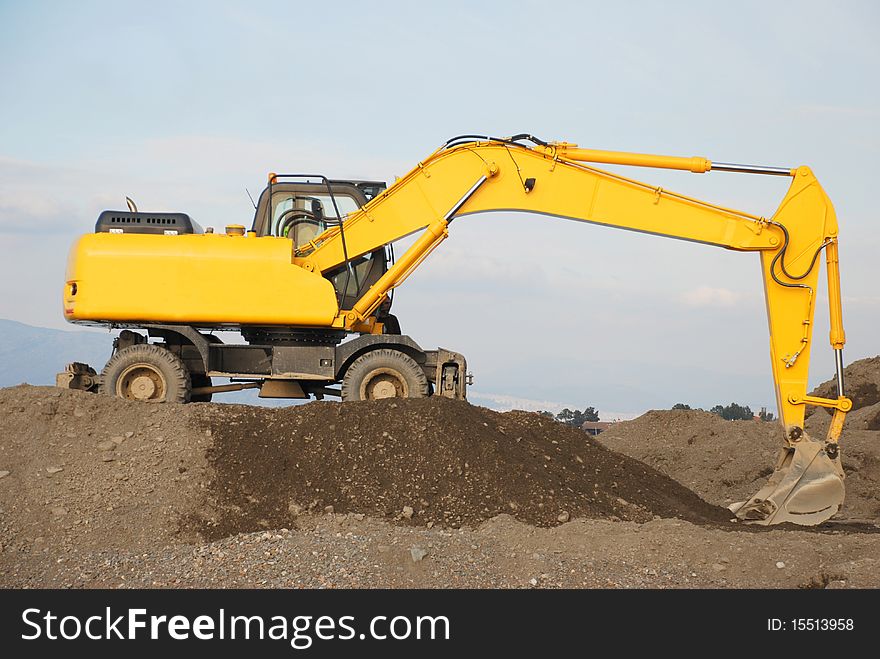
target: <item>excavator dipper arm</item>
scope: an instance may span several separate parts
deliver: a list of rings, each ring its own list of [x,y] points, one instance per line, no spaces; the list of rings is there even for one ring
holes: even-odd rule
[[[767,485],[749,500],[732,507],[740,518],[754,523],[773,524],[787,521],[809,525],[820,523],[837,512],[843,500],[844,490],[837,443],[851,401],[843,395],[842,350],[845,340],[842,323],[838,261],[838,227],[833,206],[809,167],[783,168],[713,163],[706,159],[588,150],[566,143],[547,143],[524,135],[514,139],[479,138],[450,141],[358,211],[350,214],[342,225],[328,230],[294,254],[294,263],[312,272],[331,272],[350,259],[422,230],[416,241],[350,309],[341,309],[333,325],[350,329],[367,324],[381,303],[448,235],[449,225],[457,217],[495,211],[515,211],[548,215],[760,254],[770,334],[771,363],[784,442],[776,468]],[[596,168],[586,162],[686,170],[701,174],[714,170],[754,173],[791,177],[791,186],[773,216],[766,218],[712,204]],[[830,338],[838,369],[838,399],[820,399],[806,395],[818,274],[818,258],[824,249],[827,268],[831,326]],[[802,429],[807,404],[829,408],[835,413],[827,439],[822,442],[809,438]],[[532,141],[532,147],[521,143],[524,136]]]

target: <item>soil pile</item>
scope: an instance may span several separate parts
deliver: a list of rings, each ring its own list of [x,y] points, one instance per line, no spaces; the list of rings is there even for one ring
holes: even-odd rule
[[[195,539],[197,534],[177,524],[181,515],[205,508],[204,486],[211,476],[204,453],[211,439],[191,425],[191,410],[181,405],[152,405],[133,403],[82,392],[24,385],[0,391],[0,549],[138,548]]]
[[[209,539],[237,532],[289,526],[298,513],[328,511],[361,513],[412,525],[472,526],[504,512],[538,527],[555,525],[576,517],[619,520],[646,521],[656,517],[679,517],[699,523],[727,523],[731,514],[707,503],[678,483],[635,460],[607,450],[582,432],[532,413],[514,412],[501,414],[460,401],[434,398],[339,404],[320,403],[275,410],[234,406],[219,414],[216,407],[201,409],[202,422],[210,429],[214,444],[208,455],[217,475],[208,487],[214,498],[211,508],[220,513],[204,530]]]
[[[437,399],[382,401],[345,405],[317,402],[295,407],[270,409],[217,404],[151,405],[56,388],[21,386],[0,391],[0,547],[135,548],[217,538],[269,528],[294,528],[299,515],[330,512],[365,514],[405,525],[472,526],[504,512],[533,525],[552,526],[577,517],[645,522],[656,517],[679,517],[698,523],[726,523],[730,514],[705,502],[680,484],[632,458],[609,451],[578,430],[529,413],[500,414],[462,402]]]
[[[764,480],[772,471],[781,442],[777,424],[748,421],[726,421],[712,413],[694,410],[673,410],[669,411],[651,411],[632,421],[617,423],[597,437],[601,443],[614,450],[637,458],[671,476],[709,501],[722,505],[747,499],[757,490],[756,485]]]
[[[853,402],[853,410],[855,410],[880,403],[880,355],[853,362],[844,368],[844,379],[845,393]],[[837,395],[836,377],[831,379],[819,385],[810,395],[836,399]]]
[[[781,444],[779,424],[754,421],[728,421],[708,412],[688,410],[669,411],[652,411],[632,421],[618,423],[599,436],[600,442],[613,450],[635,457],[678,481],[712,503],[724,505],[747,499],[761,487],[772,472]],[[876,430],[880,424],[880,405],[876,404],[850,413],[840,440],[842,459],[846,476],[846,499],[839,517],[854,519],[880,519],[880,433]],[[819,408],[807,419],[806,430],[814,437],[825,436],[831,417]]]
[[[610,451],[582,432],[534,414],[516,412],[501,414],[444,399],[347,404],[315,403],[283,410],[209,404],[149,405],[72,391],[23,386],[0,391],[0,587],[768,587],[878,587],[880,534],[856,529],[766,529],[727,523],[730,513],[707,503],[673,479],[629,457]],[[729,423],[701,413],[654,413],[599,437],[634,453],[648,445],[657,451],[646,457],[723,505],[726,495],[743,486],[742,474],[765,470],[777,444],[770,424]],[[876,439],[877,405],[854,412],[846,430],[849,503],[860,501],[853,489],[876,492],[868,483],[880,463],[876,452],[855,453],[859,437]],[[733,452],[744,432],[751,432],[750,452]],[[829,419],[819,412],[810,419],[818,427]],[[757,461],[750,472],[746,454]]]

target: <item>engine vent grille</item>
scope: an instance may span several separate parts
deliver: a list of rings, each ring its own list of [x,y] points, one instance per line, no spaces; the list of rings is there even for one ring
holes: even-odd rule
[[[167,234],[183,234],[200,233],[201,231],[197,224],[185,213],[152,213],[117,211],[108,210],[101,213],[96,224],[95,231],[99,233],[107,232],[116,233],[144,233]]]

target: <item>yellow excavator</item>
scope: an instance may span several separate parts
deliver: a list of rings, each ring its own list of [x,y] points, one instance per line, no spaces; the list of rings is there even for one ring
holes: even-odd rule
[[[701,157],[678,157],[593,150],[522,134],[506,138],[466,135],[451,139],[390,186],[380,182],[331,180],[323,176],[271,174],[256,206],[252,228],[229,224],[223,234],[200,226],[184,213],[142,213],[130,202],[128,211],[103,211],[93,232],[80,237],[70,252],[63,297],[65,319],[122,330],[114,342],[114,353],[100,375],[85,364],[71,364],[58,378],[58,384],[148,402],[208,401],[214,393],[257,387],[261,397],[303,398],[339,395],[343,401],[436,395],[464,400],[470,379],[464,356],[448,349],[425,350],[403,333],[390,308],[392,294],[448,235],[453,220],[490,211],[535,213],[681,239],[760,255],[770,333],[770,354],[783,441],[777,465],[767,484],[754,497],[731,508],[742,521],[766,525],[788,522],[813,526],[837,513],[845,496],[838,441],[851,402],[844,394],[842,349],[844,345],[838,262],[838,224],[831,202],[809,167],[770,167],[713,162]],[[789,177],[791,184],[774,215],[766,217],[719,206],[593,167],[594,163],[705,172],[722,171]],[[807,385],[820,254],[825,250],[832,345],[835,353],[838,395],[835,400],[809,396]],[[804,434],[805,406],[833,409],[833,419],[824,441]],[[393,254],[394,241],[421,232],[397,260]],[[244,342],[224,343],[214,332],[224,330],[240,331]],[[229,378],[229,384],[212,385],[215,377]]]

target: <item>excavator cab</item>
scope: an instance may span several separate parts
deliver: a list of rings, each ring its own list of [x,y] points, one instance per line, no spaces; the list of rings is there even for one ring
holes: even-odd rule
[[[339,225],[350,213],[355,212],[387,187],[381,182],[328,180],[323,177],[270,174],[270,183],[261,194],[255,213],[252,229],[258,237],[267,236],[292,239],[294,251],[302,248],[327,229]],[[350,308],[386,271],[391,258],[391,251],[383,247],[362,255],[352,255],[348,261],[327,274],[327,278],[333,283],[341,308]],[[380,310],[379,317],[387,316],[390,306],[390,300]],[[289,178],[306,180],[284,180]]]
[[[269,236],[286,237],[292,228],[298,225],[311,225],[322,230],[338,224],[349,214],[359,209],[387,186],[381,182],[328,180],[323,177],[304,177],[298,175],[283,175],[272,173],[270,177],[270,183],[261,194],[256,207],[252,228],[258,237]],[[305,178],[305,181],[293,180],[283,180],[290,178]],[[313,179],[322,179],[318,183]],[[269,200],[271,194],[271,210]]]

